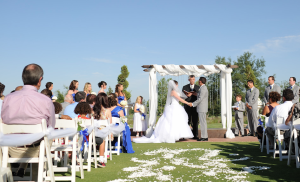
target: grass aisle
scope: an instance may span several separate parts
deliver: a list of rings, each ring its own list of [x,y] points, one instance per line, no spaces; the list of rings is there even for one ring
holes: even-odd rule
[[[112,161],[108,161],[107,168],[94,169],[90,172],[85,171],[85,180],[79,179],[80,173],[77,173],[76,181],[121,181],[125,180],[136,181],[214,181],[299,181],[299,177],[297,174],[300,170],[295,168],[295,164],[293,160],[292,166],[286,166],[287,160],[280,162],[278,158],[274,159],[269,155],[260,152],[258,143],[214,143],[208,142],[204,143],[194,142],[190,143],[182,142],[174,144],[138,144],[132,143],[136,154],[122,154],[119,156],[114,155]],[[234,153],[240,154],[237,156],[229,156]],[[246,171],[252,171],[252,174]]]

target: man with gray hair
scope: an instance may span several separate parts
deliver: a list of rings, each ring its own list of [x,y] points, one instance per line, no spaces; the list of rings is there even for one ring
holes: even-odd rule
[[[63,115],[65,108],[69,105],[73,103],[73,97],[72,96],[67,94],[64,99],[64,101],[65,102],[61,103],[62,107],[62,111],[58,114]]]
[[[80,102],[86,102],[86,93],[82,91],[80,91],[76,93],[75,98],[75,102],[69,105],[65,108],[64,115],[67,115],[71,117],[72,118],[77,118],[78,114],[75,114],[74,109],[75,111],[75,108],[78,104]]]

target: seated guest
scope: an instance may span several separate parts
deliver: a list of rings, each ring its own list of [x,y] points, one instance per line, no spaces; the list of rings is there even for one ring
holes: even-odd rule
[[[289,89],[287,89],[283,91],[283,101],[284,103],[275,107],[272,111],[270,115],[268,123],[266,123],[267,129],[266,127],[266,132],[270,141],[270,146],[272,149],[274,143],[275,127],[275,126],[277,122],[277,117],[282,117],[285,121],[287,118],[289,113],[288,113],[293,105],[292,101],[294,98],[293,91]]]
[[[94,107],[96,100],[97,96],[93,94],[91,94],[87,96],[87,102],[90,106],[92,109]]]
[[[92,91],[92,87],[91,83],[87,82],[86,84],[85,82],[84,91],[87,95],[88,97],[89,93],[90,95]]]
[[[74,112],[78,115],[78,118],[87,119],[91,119],[87,117],[90,113],[91,115],[91,109],[90,105],[86,102],[80,102],[80,104],[79,102],[75,108]]]
[[[119,118],[124,116],[123,108],[119,106],[117,106],[118,102],[118,98],[116,94],[114,93],[110,93],[108,97],[108,104],[110,105],[110,109],[112,117],[116,117]],[[131,132],[129,127],[127,123],[125,123],[125,128],[126,132],[124,130],[123,132],[123,143],[122,141],[123,149],[123,153],[134,153],[132,146],[131,139]],[[115,146],[117,145],[116,143]]]
[[[51,91],[51,92],[53,96],[52,88],[53,90],[53,83],[51,82],[47,82],[45,86],[46,88],[47,89]]]
[[[124,116],[123,108],[119,106],[117,106],[118,102],[118,99],[115,93],[112,93],[108,95],[108,103],[110,107],[112,117],[117,117],[119,118]]]
[[[19,86],[15,88],[15,91],[18,91],[22,90],[23,86]]]
[[[281,97],[279,93],[275,91],[274,92],[270,92],[268,98],[270,99],[268,100],[267,101],[268,105],[265,106],[263,110],[262,115],[267,116],[265,117],[269,117],[272,111],[275,107],[279,105],[278,102],[279,100],[280,102]],[[258,126],[257,128],[258,138],[261,139],[262,139],[263,132],[263,128],[262,126]]]
[[[63,119],[72,120],[72,118],[66,115],[62,115],[58,114],[62,111],[62,104],[61,104],[57,102],[53,102],[53,103],[55,110],[55,118],[58,119]]]
[[[42,119],[45,119],[48,127],[55,127],[55,111],[54,106],[52,102],[49,98],[42,94],[38,93],[38,91],[40,88],[43,77],[43,69],[39,65],[35,64],[29,64],[23,69],[22,78],[24,85],[22,90],[12,93],[6,96],[3,102],[2,115],[3,123],[8,124],[37,124],[41,123]],[[40,139],[29,146],[9,147],[9,155],[13,158],[17,158],[21,157],[23,158],[38,157],[39,153],[39,147]],[[23,177],[25,171],[27,167],[27,163],[22,163],[16,173],[19,176]],[[33,181],[37,181],[38,164],[32,164],[32,175]]]
[[[93,108],[94,112],[94,116],[95,120],[108,120],[111,125],[112,122],[112,118],[111,113],[109,108],[108,99],[107,95],[104,93],[99,93],[96,99],[96,102]],[[104,152],[105,146],[104,141],[99,147],[100,158],[99,163],[100,161],[100,167],[104,167],[106,166],[104,162]],[[96,141],[99,140],[101,140],[97,137],[96,136]],[[112,136],[111,136],[112,138],[114,137]],[[102,129],[104,128],[99,128]]]
[[[67,115],[71,117],[71,118],[75,118],[79,115],[75,114],[75,112],[74,111],[76,107],[79,102],[86,102],[86,96],[85,92],[81,91],[79,92],[77,92],[75,96],[75,102],[67,106],[64,111],[64,115]]]
[[[52,92],[50,90],[46,89],[42,90],[41,93],[45,95],[51,99],[52,97]]]
[[[264,116],[269,117],[272,111],[275,107],[279,105],[278,102],[279,101],[281,97],[279,93],[277,92],[270,92],[269,95],[269,99],[268,101],[269,105],[266,105],[263,110],[262,115],[266,115]]]
[[[1,111],[2,105],[4,98],[3,91],[4,93],[5,85],[0,82],[0,119],[1,117]]]
[[[91,94],[87,96],[87,102],[90,106],[92,110],[92,112],[89,116],[91,119],[91,115],[92,117],[94,113],[93,108],[95,104],[96,100],[96,98],[97,96],[93,94]]]
[[[59,114],[63,115],[65,108],[69,105],[73,103],[73,97],[70,95],[66,95],[64,99],[64,102],[60,105],[62,105],[62,110]]]
[[[68,93],[66,94],[68,95],[72,95],[74,102],[75,100],[75,95],[78,91],[79,82],[77,80],[73,80],[70,84]]]
[[[105,90],[107,86],[107,83],[104,81],[102,81],[98,83],[98,86],[100,89],[98,93],[98,94],[101,93],[105,93]]]

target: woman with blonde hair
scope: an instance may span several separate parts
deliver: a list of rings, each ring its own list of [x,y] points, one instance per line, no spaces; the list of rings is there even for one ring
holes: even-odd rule
[[[123,92],[123,85],[119,83],[118,83],[115,88],[115,94],[117,95],[118,101],[118,106],[124,107],[123,108],[123,111],[125,116],[126,116],[126,112],[125,111],[124,106],[123,106],[120,104],[123,100],[126,101],[127,101],[126,96]]]
[[[136,137],[139,137],[139,133],[141,133],[140,137],[141,136],[143,136],[143,131],[146,131],[146,125],[145,121],[142,120],[142,114],[140,110],[139,109],[141,108],[142,104],[142,98],[139,96],[138,96],[135,103],[134,108],[134,112],[133,127],[133,131],[136,132]]]
[[[87,97],[90,93],[91,95],[92,89],[92,85],[90,84],[92,83],[86,82],[84,86],[84,91],[87,95]]]

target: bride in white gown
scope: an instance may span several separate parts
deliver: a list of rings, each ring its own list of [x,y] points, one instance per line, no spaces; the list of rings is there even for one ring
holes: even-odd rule
[[[186,112],[183,107],[179,103],[179,101],[185,104],[189,104],[185,100],[180,97],[186,97],[178,88],[178,83],[174,80],[170,80],[168,84],[168,90],[167,101],[164,110],[163,115],[159,119],[156,125],[154,132],[150,138],[145,137],[133,139],[133,142],[138,143],[174,143],[182,138],[193,138],[193,134],[188,124],[188,116]]]

